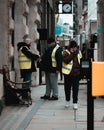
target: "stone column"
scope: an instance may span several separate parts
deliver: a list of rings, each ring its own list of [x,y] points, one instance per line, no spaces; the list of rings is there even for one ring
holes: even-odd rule
[[[14,62],[14,64],[15,69],[18,69],[18,56],[17,47],[17,43],[22,41],[23,39],[22,38],[24,34],[24,30],[25,30],[23,23],[23,10],[24,10],[23,6],[24,8],[23,3],[24,5],[23,0],[15,0],[15,8],[14,12],[15,10],[15,15],[14,20],[15,18],[15,25],[14,23],[15,28],[14,32],[15,46]]]
[[[15,41],[14,46],[14,65],[15,73],[15,77],[17,81],[20,79],[20,74],[18,62],[18,54],[17,47],[17,43],[23,41],[23,38],[24,36],[29,34],[29,32],[27,24],[27,16],[29,12],[29,9],[26,3],[26,1],[22,0],[15,0],[15,7],[14,12],[15,10],[14,23],[15,21],[14,28],[14,43]]]
[[[100,61],[104,61],[104,0],[98,0],[97,5],[98,3],[98,60]]]
[[[1,53],[0,60],[0,69],[2,69],[2,65],[7,64],[8,66],[9,60],[8,62],[9,58],[9,4],[8,0],[1,0],[0,3],[0,55]]]
[[[40,16],[38,12],[38,6],[37,8],[38,3],[37,2],[33,0],[29,0],[28,3],[29,9],[28,20],[29,34],[30,38],[33,40],[33,44],[34,46],[34,42],[38,39],[39,39],[39,35],[37,29],[37,25],[35,21],[39,21],[40,23]]]
[[[7,66],[9,63],[9,4],[8,0],[0,0],[0,102],[4,94],[3,93],[3,79],[2,70],[2,66],[6,64]],[[1,108],[1,104],[0,106]]]
[[[28,3],[29,8],[28,21],[29,35],[32,40],[32,43],[31,48],[34,53],[39,54],[39,52],[37,50],[37,42],[36,42],[39,38],[39,34],[37,30],[37,23],[36,25],[37,21],[36,23],[37,20],[39,24],[40,20],[40,16],[38,12],[38,4],[40,3],[39,0],[37,1],[38,0],[33,1],[35,0],[29,0]],[[37,67],[37,72],[34,72],[32,75],[32,84],[33,86],[37,86],[39,83],[39,70]]]

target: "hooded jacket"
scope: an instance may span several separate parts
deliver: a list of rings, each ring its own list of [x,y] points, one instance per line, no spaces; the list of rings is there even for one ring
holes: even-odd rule
[[[30,45],[29,45],[24,42],[19,42],[17,45],[18,52],[19,52],[21,48],[21,52],[30,60],[31,60],[31,67],[28,69],[20,69],[21,73],[21,76],[28,72],[35,72],[36,71],[35,60],[36,60],[40,57],[38,55],[31,52],[30,49]]]

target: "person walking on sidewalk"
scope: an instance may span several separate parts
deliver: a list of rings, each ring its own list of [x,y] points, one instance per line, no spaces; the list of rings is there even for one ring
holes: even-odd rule
[[[42,57],[42,62],[45,73],[46,84],[46,88],[45,95],[39,98],[43,99],[54,100],[58,100],[58,74],[61,70],[62,66],[62,48],[59,48],[61,47],[57,44],[56,43],[54,38],[52,37],[50,37],[47,41],[48,45],[48,49],[45,52]]]
[[[73,102],[73,107],[74,109],[78,109],[78,91],[79,87],[80,73],[80,60],[82,57],[81,51],[79,51],[79,47],[77,45],[76,41],[73,40],[71,41],[70,42],[68,50],[63,51],[63,59],[62,68],[62,72],[64,75],[64,88],[66,101],[66,105],[64,106],[69,107],[70,105],[70,99],[71,93],[71,89],[72,87],[73,94],[72,92]]]
[[[40,56],[36,54],[33,53],[30,49],[31,43],[32,43],[30,38],[26,37],[28,38],[25,38],[23,42],[19,42],[17,45],[18,53],[18,61],[20,69],[21,78],[23,78],[23,81],[27,81],[31,80],[32,72],[35,72],[36,70],[35,61],[39,59]],[[27,98],[27,93],[24,93],[22,98],[25,99]],[[30,83],[25,87],[29,88],[31,87],[31,83]],[[22,86],[23,88],[26,86]]]

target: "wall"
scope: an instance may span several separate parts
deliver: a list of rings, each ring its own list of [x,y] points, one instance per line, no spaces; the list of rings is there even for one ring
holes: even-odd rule
[[[98,32],[98,60],[100,61],[104,61],[104,0],[98,0],[98,4],[97,2],[98,6],[98,16],[97,14],[98,18],[98,25],[100,29]]]
[[[88,21],[91,20],[97,20],[97,0],[88,0]],[[93,4],[92,5],[92,3],[93,3]]]
[[[9,54],[8,49],[8,39],[9,41],[8,36],[9,31],[8,30],[9,26],[9,22],[8,9],[9,9],[8,6],[8,1],[6,0],[1,0],[0,3],[0,54],[2,54],[0,57],[0,69],[2,69],[2,65],[5,64],[9,63],[8,62],[8,54],[9,56],[8,52]]]
[[[29,0],[27,4],[26,0],[0,0],[0,56],[0,70],[2,70],[2,66],[5,64],[9,66],[10,71],[15,72],[15,73],[12,73],[12,77],[16,74],[18,80],[19,77],[20,79],[19,71],[18,62],[17,43],[23,40],[24,39],[22,39],[24,35],[29,35],[33,42],[32,46],[33,52],[34,50],[37,54],[38,52],[36,48],[37,48],[37,40],[39,39],[39,35],[37,29],[37,23],[34,21],[38,21],[39,24],[40,20],[40,16],[38,13],[38,5],[40,2],[40,0]],[[0,99],[3,95],[3,81],[2,72],[0,75]],[[39,83],[38,79],[39,77],[35,75],[38,75],[38,71],[37,69],[37,74],[36,72],[33,76],[33,85],[38,85]]]

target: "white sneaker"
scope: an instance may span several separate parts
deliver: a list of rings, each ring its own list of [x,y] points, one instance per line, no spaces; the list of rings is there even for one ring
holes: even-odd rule
[[[66,101],[65,107],[68,108],[70,105],[70,101]]]
[[[76,103],[73,104],[73,109],[78,109],[78,104]]]

